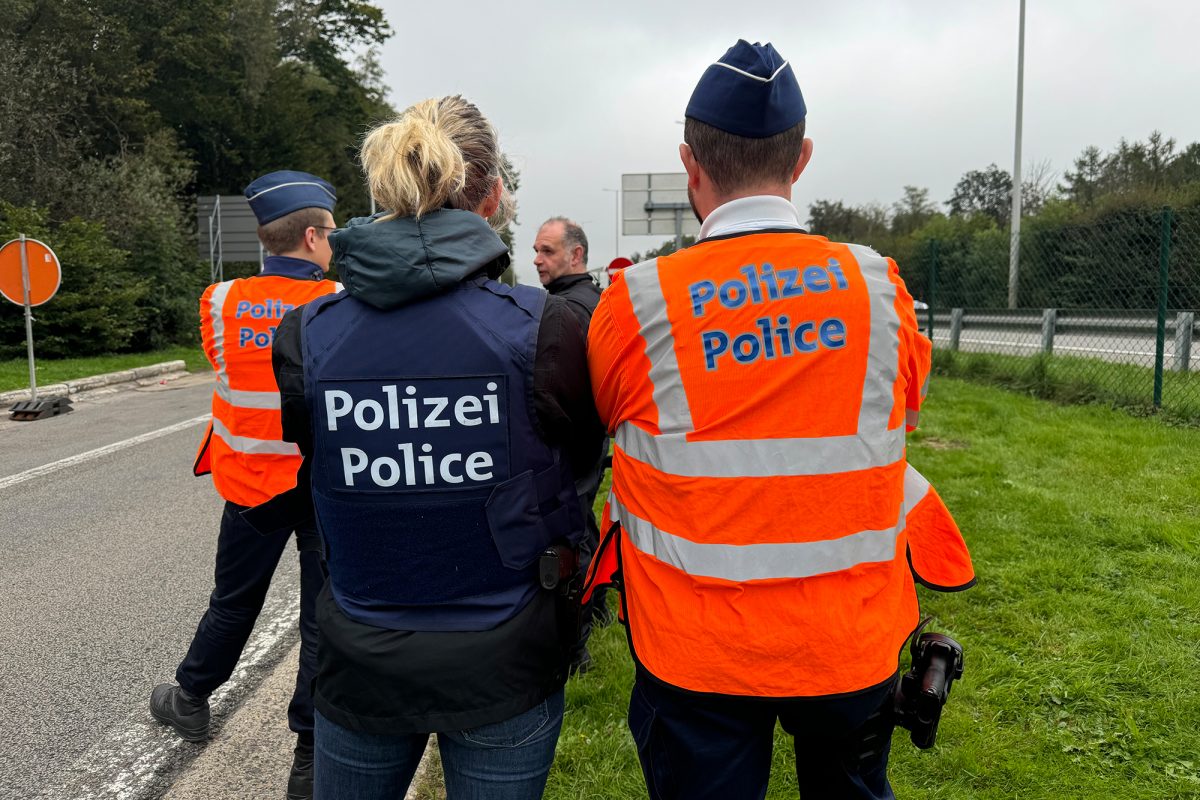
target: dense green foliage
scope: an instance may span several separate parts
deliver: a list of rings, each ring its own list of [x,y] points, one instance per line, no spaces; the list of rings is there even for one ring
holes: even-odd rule
[[[0,234],[5,240],[22,232],[46,241],[59,255],[65,274],[60,294],[36,313],[35,345],[39,354],[58,356],[156,348],[195,337],[195,303],[209,275],[196,256],[195,195],[239,192],[257,175],[273,169],[301,169],[329,178],[339,189],[338,219],[369,211],[369,201],[354,157],[361,132],[390,113],[373,48],[391,34],[380,8],[357,0],[200,0],[183,4],[159,0],[0,0],[0,83]],[[0,358],[24,352],[23,316],[20,307],[0,302]]]
[[[1050,183],[1048,165],[1035,165],[1031,178],[1023,182],[1019,307],[1145,309],[1157,306],[1159,252],[1163,206],[1172,206],[1172,243],[1169,304],[1173,308],[1196,308],[1200,300],[1200,142],[1177,151],[1175,141],[1155,132],[1144,142],[1121,142],[1107,155],[1094,146],[1084,150],[1056,187]],[[959,181],[942,214],[923,188],[904,187],[904,198],[889,208],[876,204],[853,207],[838,201],[818,200],[809,207],[809,229],[837,240],[863,242],[896,259],[913,295],[939,307],[996,308],[1008,305],[1009,237],[1012,175],[994,165],[967,172]],[[936,279],[931,286],[931,268],[936,260]]]

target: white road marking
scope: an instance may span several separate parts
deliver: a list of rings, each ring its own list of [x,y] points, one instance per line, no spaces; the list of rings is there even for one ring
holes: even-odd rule
[[[135,800],[147,797],[154,784],[167,777],[167,765],[191,746],[149,716],[148,702],[151,686],[145,690],[146,704],[75,763],[67,772],[74,777],[65,785],[48,788],[39,796],[47,800],[70,797],[74,800]],[[250,672],[266,659],[288,633],[295,629],[299,611],[299,592],[292,592],[273,600],[269,599],[259,616],[254,635],[247,644],[231,678],[210,697],[214,732],[219,736],[222,718],[233,710],[226,701],[229,692],[246,680]]]
[[[209,414],[194,418],[89,451],[65,458],[0,479],[0,491],[21,483],[79,464],[155,439],[189,428],[210,419]]]

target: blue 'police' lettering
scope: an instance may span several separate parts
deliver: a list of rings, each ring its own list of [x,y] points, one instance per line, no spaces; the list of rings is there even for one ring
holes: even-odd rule
[[[270,346],[277,326],[271,326],[265,331],[256,331],[255,329],[247,327],[240,328],[238,334],[238,346],[242,348],[249,346],[260,348],[265,348]]]
[[[843,319],[833,317],[820,321],[805,320],[793,325],[788,316],[782,315],[776,318],[765,317],[755,320],[756,328],[752,331],[739,334],[732,339],[725,330],[706,330],[700,335],[706,370],[712,371],[719,368],[722,358],[730,356],[736,364],[750,364],[762,360],[791,357],[795,355],[815,352],[822,349],[835,350],[844,348],[846,344],[846,328]]]
[[[702,342],[707,371],[715,369],[717,357],[728,351],[729,341],[728,335],[724,331],[713,330],[702,333]]]

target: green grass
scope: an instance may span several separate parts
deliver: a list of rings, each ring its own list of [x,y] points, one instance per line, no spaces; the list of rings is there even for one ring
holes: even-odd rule
[[[958,377],[1011,389],[1060,403],[1093,403],[1124,409],[1139,415],[1156,414],[1169,421],[1195,425],[1200,424],[1200,374],[1164,370],[1161,409],[1153,408],[1154,369],[1150,367],[1109,362],[1097,359],[1055,355],[1020,356],[985,353],[953,352],[945,349],[935,349],[933,358],[935,371],[940,375]]]
[[[1200,547],[1197,521],[1200,516],[1200,430],[1166,425],[1097,406],[1063,406],[954,379],[936,378],[920,429],[910,438],[909,459],[933,482],[958,520],[972,551],[980,583],[971,591],[947,596],[921,589],[922,610],[935,618],[934,626],[964,644],[966,671],[946,708],[936,748],[918,752],[899,730],[894,740],[890,774],[898,797],[995,800],[1014,798],[1200,798],[1200,689]],[[632,672],[622,627],[615,624],[592,637],[593,671],[568,683],[568,711],[546,797],[556,800],[646,797],[625,717]],[[796,798],[794,758],[788,737],[778,731],[769,798]]]
[[[39,387],[67,381],[169,361],[182,359],[186,362],[188,371],[208,369],[208,362],[198,346],[176,346],[166,349],[142,353],[123,354],[67,359],[40,359],[35,357],[37,383]],[[29,371],[27,358],[0,361],[0,392],[29,387]]]

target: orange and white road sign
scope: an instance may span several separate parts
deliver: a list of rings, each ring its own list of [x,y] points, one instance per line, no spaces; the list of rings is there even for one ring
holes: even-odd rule
[[[29,293],[29,306],[38,306],[47,302],[56,294],[61,282],[61,268],[57,256],[47,245],[35,239],[14,239],[0,247],[0,294],[17,305],[25,305],[25,299],[22,274],[22,244],[25,249],[25,257],[28,267]]]

